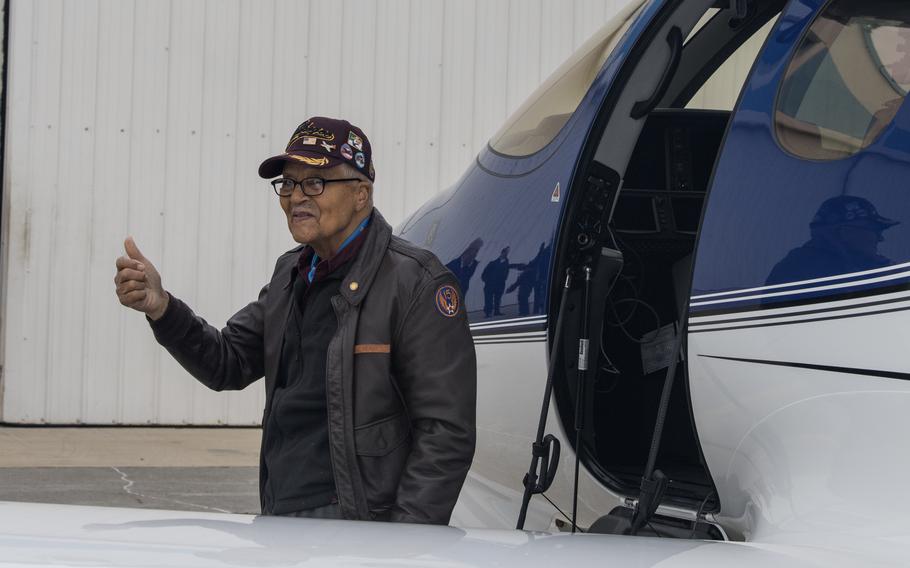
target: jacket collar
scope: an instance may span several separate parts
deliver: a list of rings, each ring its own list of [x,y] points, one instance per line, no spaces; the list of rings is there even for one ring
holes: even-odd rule
[[[364,234],[364,240],[358,253],[352,262],[350,269],[340,285],[340,293],[351,305],[357,305],[363,300],[373,281],[391,240],[392,228],[374,206],[368,230]],[[288,272],[284,289],[290,289],[297,266],[295,261]],[[302,245],[289,252],[297,254],[306,246]],[[353,283],[357,283],[355,291],[351,289]]]
[[[353,261],[347,274],[340,286],[340,293],[350,304],[357,305],[363,300],[369,290],[390,243],[392,234],[392,228],[385,220],[378,210],[374,207],[369,229],[366,233],[361,249]]]

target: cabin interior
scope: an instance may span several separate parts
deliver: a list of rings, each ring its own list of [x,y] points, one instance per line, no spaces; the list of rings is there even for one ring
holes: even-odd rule
[[[627,86],[606,104],[596,128],[602,128],[576,177],[568,218],[560,235],[561,251],[556,268],[561,275],[569,267],[589,266],[595,270],[586,310],[583,286],[575,285],[568,294],[560,362],[563,373],[555,385],[557,402],[566,432],[575,432],[577,393],[577,344],[585,326],[590,338],[588,381],[585,388],[579,453],[588,470],[617,493],[636,499],[651,446],[661,395],[677,341],[681,344],[656,466],[670,479],[663,502],[707,513],[721,508],[701,451],[691,409],[685,360],[684,324],[691,284],[693,251],[714,166],[730,116],[730,110],[686,108],[695,93],[740,46],[779,15],[783,2],[720,2],[705,0],[679,3],[644,49],[630,56],[638,60],[622,79]],[[682,34],[677,40],[678,57],[674,57],[671,33]],[[553,306],[559,305],[558,293],[554,291]],[[717,538],[709,530],[703,538]]]

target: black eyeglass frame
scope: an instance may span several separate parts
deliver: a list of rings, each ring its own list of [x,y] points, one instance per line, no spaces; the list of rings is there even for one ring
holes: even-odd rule
[[[299,186],[303,194],[307,196],[314,197],[321,195],[325,190],[325,184],[333,182],[366,181],[360,178],[350,178],[328,179],[317,177],[309,177],[298,181],[292,178],[286,177],[281,177],[270,182],[276,195],[280,197],[290,197],[293,193],[295,188]],[[308,192],[304,185],[308,182],[312,182],[318,179],[320,190],[316,193]],[[293,186],[290,192],[282,193],[279,187],[287,181],[293,182]]]

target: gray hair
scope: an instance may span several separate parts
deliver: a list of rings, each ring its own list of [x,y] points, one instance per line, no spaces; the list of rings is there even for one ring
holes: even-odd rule
[[[357,178],[367,183],[372,187],[373,182],[369,180],[365,173],[359,170],[352,165],[348,163],[342,163],[341,167],[344,173],[345,177]]]

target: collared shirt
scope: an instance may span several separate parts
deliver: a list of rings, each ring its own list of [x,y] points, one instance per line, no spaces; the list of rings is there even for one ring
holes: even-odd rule
[[[263,465],[266,480],[263,494],[264,514],[285,514],[321,507],[337,501],[329,446],[326,401],[326,350],[337,329],[337,320],[331,302],[361,247],[367,233],[364,223],[332,258],[314,262],[315,252],[309,246],[301,252],[296,268],[291,276],[294,304],[287,322],[278,374],[267,422],[264,426]],[[313,275],[312,283],[308,278],[310,271]]]
[[[308,285],[313,283],[315,279],[323,278],[356,256],[364,239],[364,233],[372,217],[366,217],[343,242],[332,258],[324,260],[320,259],[313,248],[308,246],[302,251],[298,260],[298,271]]]

